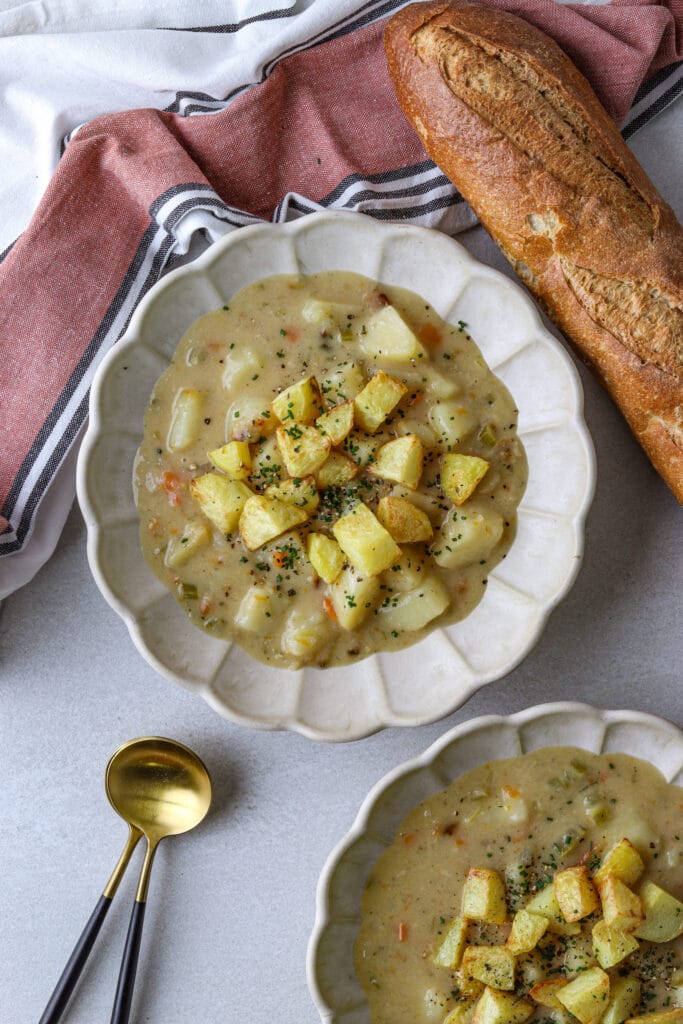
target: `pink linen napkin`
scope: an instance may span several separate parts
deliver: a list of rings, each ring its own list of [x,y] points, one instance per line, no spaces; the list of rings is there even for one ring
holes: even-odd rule
[[[71,140],[29,227],[0,262],[0,411],[4,439],[0,449],[0,554],[12,554],[27,542],[42,499],[87,417],[87,392],[98,361],[123,332],[135,306],[179,250],[179,227],[190,211],[235,228],[258,219],[281,220],[323,207],[358,209],[372,216],[444,227],[451,232],[469,224],[461,197],[431,163],[400,110],[386,72],[382,44],[384,17],[404,3],[365,3],[354,17],[270,64],[263,82],[226,99],[221,110],[199,116],[147,109],[107,115],[83,126]],[[586,75],[611,115],[621,124],[636,98],[645,119],[682,89],[683,0],[615,0],[606,7],[560,5],[551,0],[481,0],[488,5],[519,13],[555,38]],[[188,113],[203,113],[201,97]],[[650,104],[645,81],[655,83]]]

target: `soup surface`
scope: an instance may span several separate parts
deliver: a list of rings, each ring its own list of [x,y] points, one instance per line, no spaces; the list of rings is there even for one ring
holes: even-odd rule
[[[276,276],[245,287],[224,307],[204,315],[186,332],[150,400],[135,470],[135,485],[144,555],[154,572],[177,596],[192,621],[215,636],[237,641],[255,658],[282,667],[342,664],[377,651],[401,648],[421,638],[430,628],[463,619],[482,598],[490,569],[506,554],[515,532],[515,512],[526,483],[526,459],[516,433],[517,411],[507,390],[488,369],[465,324],[445,324],[420,296],[343,271],[306,276]]]
[[[622,754],[596,755],[577,749],[555,747],[479,766],[418,806],[404,819],[393,843],[378,861],[364,893],[361,925],[355,947],[356,973],[367,995],[373,1024],[410,1024],[486,1020],[574,1022],[616,1024],[640,1014],[683,1006],[683,939],[683,850],[682,789],[667,783],[653,766]],[[502,882],[502,911],[472,918],[464,888],[492,873]],[[587,903],[574,892],[569,926],[554,903],[555,918],[547,918],[551,895],[560,891],[560,871],[576,867],[563,879],[584,877]],[[531,906],[526,922],[540,927],[510,965],[511,923],[516,912]],[[471,946],[485,946],[486,968],[501,967],[514,973],[503,990],[484,988]],[[573,1013],[562,1004],[563,987],[577,979],[589,988],[587,1006],[567,999]],[[618,905],[627,904],[635,919],[613,918],[612,894],[618,891]],[[605,933],[604,921],[610,921],[608,954],[603,943],[596,958],[595,936]],[[453,921],[460,922],[462,947],[454,951]],[[654,920],[665,904],[668,926]],[[613,880],[605,889],[607,875],[626,886],[628,897]],[[623,857],[609,853],[618,844]]]

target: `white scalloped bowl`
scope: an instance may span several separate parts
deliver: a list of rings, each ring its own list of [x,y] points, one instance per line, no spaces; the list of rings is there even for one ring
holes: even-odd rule
[[[476,262],[461,245],[441,233],[422,228],[376,222],[361,214],[319,213],[282,225],[261,224],[230,233],[194,262],[162,278],[140,304],[122,341],[103,359],[91,391],[89,427],[80,453],[77,482],[79,499],[88,530],[88,556],[95,579],[108,602],[122,616],[138,649],[158,672],[202,695],[217,711],[236,722],[262,728],[288,728],[320,740],[352,740],[387,726],[424,724],[449,714],[479,687],[508,673],[532,648],[551,609],[569,589],[578,571],[583,547],[583,521],[594,490],[594,452],[582,418],[582,389],[572,362],[559,343],[545,329],[534,306],[521,289],[499,273]],[[227,302],[243,286],[272,273],[311,273],[329,269],[352,270],[385,283],[407,287],[422,295],[445,320],[464,320],[489,365],[510,389],[519,410],[519,433],[526,450],[530,479],[518,513],[518,533],[508,556],[491,574],[484,599],[465,621],[434,631],[415,646],[393,653],[380,653],[343,668],[288,670],[267,667],[248,656],[238,645],[210,637],[194,626],[142,558],[132,486],[132,469],[150,393],[186,329],[202,314]]]
[[[456,778],[486,761],[512,757],[546,746],[575,746],[596,753],[623,752],[654,764],[668,781],[683,786],[683,732],[660,718],[633,711],[607,711],[582,704],[565,702],[541,705],[510,716],[483,716],[451,729],[420,756],[394,769],[375,785],[362,804],[352,828],[329,856],[318,883],[316,919],[309,946],[307,967],[309,988],[323,1024],[370,1024],[368,1004],[354,970],[353,947],[360,924],[362,895],[377,858],[391,845],[402,820],[421,801],[447,787]]]

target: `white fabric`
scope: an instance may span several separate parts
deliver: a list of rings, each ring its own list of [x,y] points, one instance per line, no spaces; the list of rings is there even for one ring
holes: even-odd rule
[[[167,108],[180,92],[198,92],[221,98],[243,85],[260,81],[264,66],[275,56],[300,45],[359,10],[381,9],[381,0],[201,0],[158,0],[146,3],[135,0],[36,0],[20,5],[0,0],[0,223],[0,253],[17,238],[27,224],[58,162],[62,139],[81,124],[101,114],[139,107]],[[0,600],[28,582],[53,551],[75,493],[75,447],[41,504],[34,530],[23,550],[0,560]],[[193,214],[182,227],[186,247],[201,222]],[[283,12],[276,18],[262,18],[267,11]],[[205,31],[186,31],[190,27],[203,27]],[[579,0],[602,3],[608,0]]]

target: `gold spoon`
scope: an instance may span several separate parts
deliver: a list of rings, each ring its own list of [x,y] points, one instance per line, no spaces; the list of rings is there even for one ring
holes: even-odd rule
[[[129,836],[120,858],[56,986],[39,1024],[57,1024],[90,952],[137,842],[144,834],[147,846],[128,932],[111,1020],[112,1024],[125,1024],[129,1018],[151,867],[158,843],[165,837],[189,831],[205,817],[211,802],[211,781],[204,764],[190,749],[175,741],[158,737],[143,737],[124,744],[113,754],[106,769],[105,786],[108,799],[116,811],[129,824]]]

